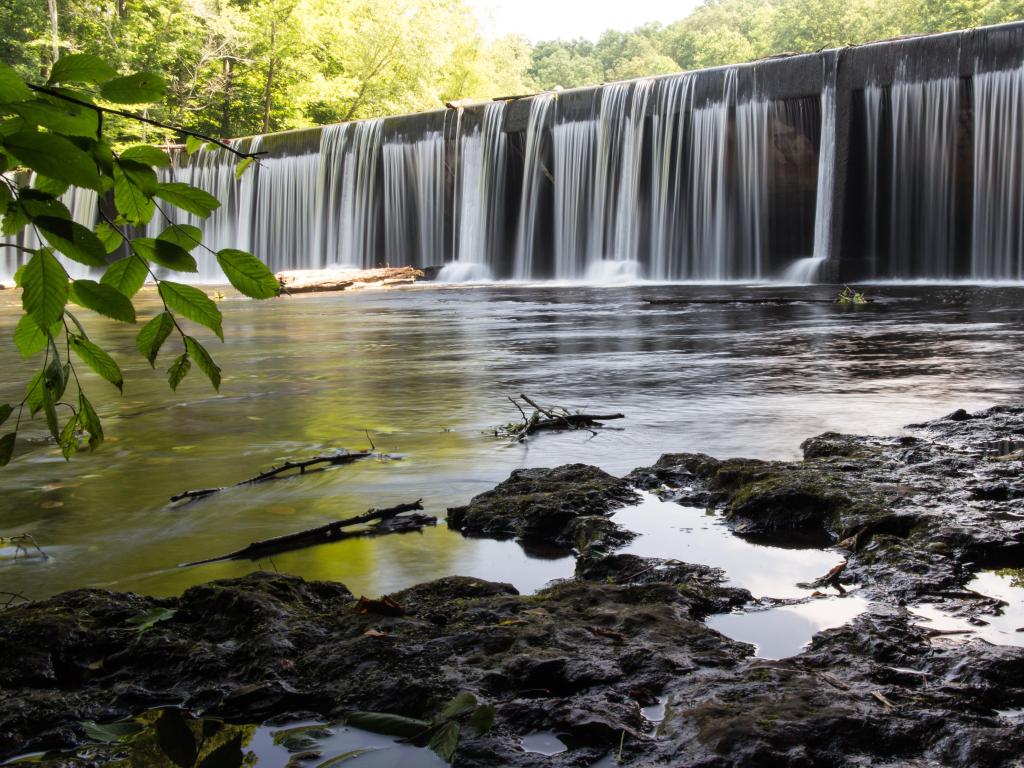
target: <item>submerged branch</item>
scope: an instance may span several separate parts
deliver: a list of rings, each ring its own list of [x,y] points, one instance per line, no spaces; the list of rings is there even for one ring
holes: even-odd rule
[[[228,486],[187,491],[174,495],[169,500],[173,502],[184,500],[196,500],[237,487],[259,483],[274,479],[286,472],[293,470],[298,470],[298,474],[305,474],[307,469],[320,465],[333,466],[348,464],[361,460],[378,456],[382,458],[394,458],[381,454],[375,454],[369,451],[359,451],[317,456],[303,461],[288,461],[283,464],[261,473],[253,477]]]
[[[563,430],[586,430],[596,434],[593,428],[603,426],[602,422],[625,418],[623,414],[590,414],[579,412],[574,413],[560,407],[542,407],[526,394],[520,394],[517,398],[507,398],[519,411],[522,418],[522,423],[509,423],[494,430],[495,436],[506,436],[514,442],[524,442],[528,436],[542,431]],[[533,409],[533,413],[528,417],[519,400]]]
[[[279,553],[353,537],[381,535],[385,534],[418,531],[427,525],[436,525],[436,518],[426,515],[414,515],[398,517],[404,513],[423,509],[421,500],[383,509],[372,509],[361,515],[305,530],[252,543],[238,550],[217,557],[180,564],[179,567],[187,567],[224,561],[245,559],[254,560]],[[376,526],[356,531],[343,531],[348,527],[363,524],[377,520]]]

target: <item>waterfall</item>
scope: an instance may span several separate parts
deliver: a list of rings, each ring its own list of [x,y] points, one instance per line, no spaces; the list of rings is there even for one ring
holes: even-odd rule
[[[1021,138],[1024,134],[1024,67],[1007,71],[975,74],[973,94],[974,120],[973,219],[971,246],[972,278],[990,280],[1024,280],[1024,159],[1022,155]]]
[[[867,195],[866,205],[867,221],[867,230],[865,236],[867,251],[865,255],[868,263],[869,275],[874,276],[879,272],[879,241],[880,237],[879,224],[880,186],[881,126],[884,90],[879,86],[871,83],[863,91],[863,99],[865,114],[865,128],[864,133],[866,165],[865,191]]]
[[[554,98],[552,94],[545,93],[534,97],[531,101],[524,152],[524,166],[514,258],[513,273],[515,279],[524,280],[541,276],[536,259],[536,242],[541,203],[541,190],[549,172],[544,163],[544,154],[547,117]]]
[[[445,261],[444,230],[445,175],[445,142],[441,131],[432,131],[414,142],[401,136],[385,141],[383,147],[385,244],[386,263],[393,265],[439,266]]]
[[[836,132],[836,97],[834,83],[828,83],[823,89],[821,97],[821,121],[815,218],[813,258],[823,261],[830,257],[832,245],[832,218],[834,187],[834,175]]]
[[[890,92],[892,116],[892,161],[889,274],[903,278],[926,275],[946,278],[955,276],[955,167],[957,132],[959,116],[959,79],[951,77],[921,82],[908,80],[905,67],[900,66]]]
[[[768,247],[768,195],[770,139],[770,102],[763,100],[752,100],[737,106],[736,117],[738,216],[736,259],[730,270],[731,275],[756,279],[763,277]]]
[[[554,227],[555,277],[561,279],[577,278],[585,273],[587,266],[589,224],[592,220],[593,193],[592,188],[593,169],[597,134],[596,121],[576,121],[565,123],[557,123],[553,129]]]
[[[500,260],[503,235],[505,224],[507,149],[507,136],[504,131],[505,102],[490,102],[484,109],[482,123],[468,135],[459,135],[459,159],[457,170],[455,217],[457,222],[456,261],[457,265],[476,265],[476,267],[450,265],[439,278],[454,281],[491,278],[496,274]]]
[[[651,144],[655,159],[650,175],[651,234],[649,277],[660,280],[667,280],[682,274],[683,226],[681,219],[685,168],[683,147],[686,137],[687,116],[692,106],[692,94],[694,78],[691,74],[661,80],[652,117]]]

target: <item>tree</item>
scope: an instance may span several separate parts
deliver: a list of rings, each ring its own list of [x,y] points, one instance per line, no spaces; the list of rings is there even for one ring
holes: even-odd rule
[[[16,275],[24,312],[15,332],[15,343],[24,358],[42,358],[37,374],[28,382],[21,403],[0,404],[0,428],[14,418],[13,430],[0,435],[0,467],[11,461],[24,415],[43,413],[50,434],[68,459],[85,441],[94,450],[103,440],[102,422],[87,396],[78,372],[81,363],[121,391],[124,385],[120,367],[89,335],[72,304],[120,322],[135,324],[137,317],[133,299],[147,279],[154,280],[164,309],[143,326],[136,337],[138,350],[152,365],[172,335],[180,341],[180,350],[167,372],[173,390],[195,365],[219,389],[221,370],[185,321],[201,325],[223,340],[222,317],[215,303],[198,288],[158,277],[155,269],[186,273],[198,270],[193,251],[204,246],[199,228],[172,223],[165,213],[169,205],[204,218],[220,205],[212,195],[185,183],[161,181],[157,171],[170,165],[169,156],[156,146],[141,144],[117,150],[106,134],[107,120],[115,118],[171,131],[172,127],[118,106],[157,103],[167,91],[164,79],[148,71],[121,76],[104,60],[88,54],[69,54],[56,59],[44,84],[35,84],[0,63],[0,232],[21,239],[0,244],[26,252],[28,259]],[[277,296],[280,287],[268,268],[252,254],[227,248],[214,254],[229,281],[245,295],[259,299]],[[60,197],[72,187],[97,193],[99,222],[92,228],[74,221]],[[72,279],[59,257],[104,271],[100,280]],[[130,230],[144,227],[157,213],[170,224],[157,238],[133,237]],[[216,141],[221,149],[239,155],[239,174],[255,159]],[[187,131],[189,152],[208,144],[207,137]]]

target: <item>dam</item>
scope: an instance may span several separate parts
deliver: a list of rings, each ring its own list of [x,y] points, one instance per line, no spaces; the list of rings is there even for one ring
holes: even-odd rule
[[[340,265],[441,267],[451,279],[727,281],[825,282],[871,280],[1021,281],[1024,268],[1024,22],[775,58],[744,64],[451,107],[447,109],[239,139],[237,148],[262,154],[260,163],[236,180],[233,156],[221,149],[179,156],[168,175],[216,194],[223,207],[204,223],[179,212],[181,220],[202,225],[207,245],[251,250],[277,271]],[[93,193],[74,192],[67,203],[88,224],[97,203]],[[0,257],[0,277],[9,279],[21,257],[11,250]],[[196,277],[205,283],[222,279],[210,255]]]

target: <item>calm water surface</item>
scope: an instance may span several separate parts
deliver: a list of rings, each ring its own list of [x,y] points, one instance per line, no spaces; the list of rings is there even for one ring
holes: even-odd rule
[[[1024,289],[954,289],[925,286],[868,289],[880,302],[856,309],[827,304],[648,304],[645,300],[777,296],[831,298],[833,288],[638,286],[618,288],[497,286],[416,289],[253,302],[229,298],[223,302],[227,342],[209,345],[226,374],[219,395],[194,371],[175,395],[165,385],[166,353],[153,373],[134,350],[134,329],[91,318],[92,336],[113,351],[127,374],[124,397],[89,374],[89,391],[104,418],[108,441],[97,454],[81,454],[67,465],[47,442],[38,420],[25,430],[18,460],[0,475],[0,536],[30,531],[52,558],[42,563],[15,562],[0,551],[0,588],[37,597],[85,584],[170,595],[200,581],[244,574],[256,566],[245,561],[181,569],[176,564],[224,553],[250,542],[419,497],[436,516],[504,479],[513,468],[581,461],[621,474],[673,450],[773,458],[798,457],[800,440],[826,430],[887,433],[915,420],[1022,398],[1024,394]],[[277,556],[264,567],[346,583],[357,595],[386,593],[423,580],[454,573],[510,581],[525,591],[572,572],[572,558],[530,558],[514,543],[464,539],[442,525],[421,534],[341,542]],[[526,445],[504,445],[484,431],[517,415],[506,396],[522,392],[568,407],[623,412],[628,417],[595,437],[582,433],[548,435]],[[230,484],[282,460],[340,448],[368,448],[368,431],[378,450],[403,454],[402,461],[374,461],[229,492],[189,506],[171,505],[167,498],[185,489]],[[18,401],[31,367],[0,343],[0,402]],[[0,290],[0,333],[9,338],[17,318],[17,294]],[[150,293],[142,318],[156,309]]]

